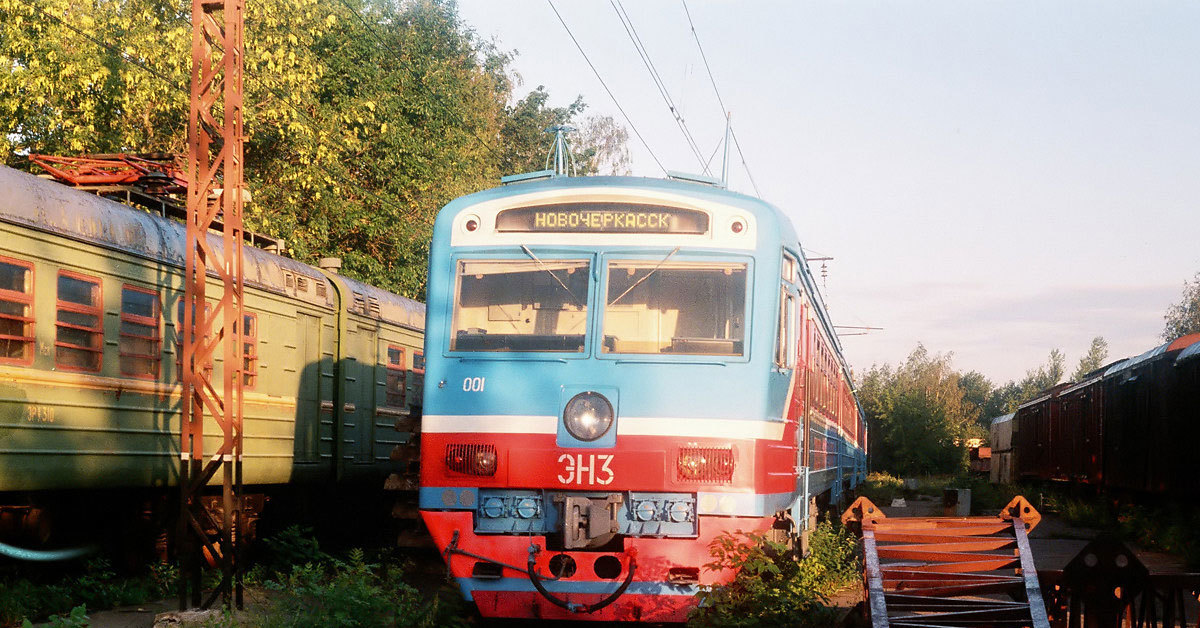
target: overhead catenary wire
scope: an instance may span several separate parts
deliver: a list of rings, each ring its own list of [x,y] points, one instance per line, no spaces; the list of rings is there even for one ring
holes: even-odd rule
[[[647,142],[606,83],[559,12],[552,0],[547,0],[547,2],[572,41],[616,107],[639,140],[661,170],[667,175],[667,170]]]
[[[695,41],[718,102],[724,112],[729,111],[724,102],[709,63],[688,8],[686,0],[681,0],[686,17],[692,34]],[[735,129],[730,124],[730,132],[743,167],[757,195],[761,198],[761,192],[748,165]]]
[[[631,18],[620,0],[610,0],[610,4],[613,8],[622,24],[627,35],[633,44],[673,119],[683,135],[689,147],[699,162],[704,174],[709,174],[709,167],[698,145],[668,90],[665,83],[653,62]]]

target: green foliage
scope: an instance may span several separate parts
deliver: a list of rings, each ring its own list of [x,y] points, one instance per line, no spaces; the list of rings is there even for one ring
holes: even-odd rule
[[[786,626],[815,627],[832,625],[840,613],[827,605],[830,595],[855,585],[860,577],[856,541],[847,531],[825,520],[816,526],[810,539],[810,554],[799,560],[783,545],[754,534],[735,535],[725,534],[714,540],[710,547],[710,553],[714,560],[704,567],[711,571],[738,570],[734,580],[725,586],[703,587],[698,594],[699,604],[689,617],[689,623],[704,626]]]
[[[1108,356],[1108,342],[1101,336],[1096,336],[1092,341],[1088,351],[1080,360],[1076,370],[1072,375],[1070,379],[1077,382],[1083,380],[1087,374],[1098,369],[1105,364]]]
[[[331,559],[327,566],[310,563],[295,566],[277,581],[268,582],[267,587],[273,591],[272,602],[263,615],[255,618],[254,625],[270,628],[299,628],[400,626],[431,627],[466,625],[455,595],[439,595],[428,601],[414,588],[402,580],[402,570],[398,568],[385,569],[365,561],[362,550],[353,550],[346,561]],[[445,597],[454,601],[447,604]]]
[[[245,173],[254,200],[246,206],[247,229],[285,238],[290,255],[309,264],[327,255],[342,257],[344,274],[411,297],[423,297],[429,237],[437,210],[453,198],[495,185],[502,173],[541,169],[551,138],[542,132],[548,122],[570,122],[585,108],[581,98],[563,109],[548,106],[548,94],[541,88],[509,107],[515,80],[508,75],[511,55],[480,39],[461,20],[450,0],[260,0],[246,5],[245,36]],[[155,151],[181,155],[185,149],[191,48],[190,3],[179,0],[136,0],[82,5],[69,0],[0,0],[0,119],[8,122],[0,137],[0,163],[26,168],[23,152],[65,154]],[[575,148],[585,173],[620,163],[626,135],[611,119],[589,120]],[[113,45],[105,50],[80,33]]]
[[[71,609],[70,614],[50,616],[44,625],[48,628],[84,628],[90,625],[90,619],[86,613],[86,605],[78,605]],[[22,628],[33,628],[33,624],[27,618],[22,623]]]
[[[1200,273],[1197,273],[1191,281],[1185,281],[1180,301],[1170,306],[1164,317],[1165,324],[1161,339],[1167,342],[1188,334],[1200,333]]]
[[[966,467],[968,454],[963,441],[974,433],[971,428],[977,419],[979,410],[966,401],[964,391],[960,386],[961,375],[951,367],[951,354],[932,355],[919,343],[906,361],[894,369],[888,365],[872,367],[865,375],[859,388],[859,397],[870,425],[873,445],[873,464],[877,468],[903,474],[957,473]]]
[[[1028,370],[1024,378],[1018,381],[1012,381],[996,389],[989,399],[986,409],[988,417],[992,418],[1013,412],[1022,404],[1035,398],[1043,391],[1059,383],[1065,372],[1065,357],[1059,349],[1050,350],[1046,363],[1035,369]]]
[[[857,494],[865,497],[880,506],[888,506],[894,498],[903,497],[905,493],[903,480],[886,472],[873,472],[868,475],[865,482],[859,485],[856,490]]]
[[[81,604],[89,608],[102,609],[142,603],[162,597],[172,591],[176,583],[176,570],[170,565],[153,565],[147,574],[129,577],[118,576],[106,559],[99,558],[88,561],[81,573],[49,582],[41,582],[25,577],[7,577],[0,575],[0,626],[19,625],[23,619],[44,617],[54,614],[71,613],[63,621],[74,621],[75,607]]]

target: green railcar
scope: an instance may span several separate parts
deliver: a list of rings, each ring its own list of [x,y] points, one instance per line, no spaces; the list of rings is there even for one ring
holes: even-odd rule
[[[15,526],[3,524],[29,515],[30,509],[59,491],[163,490],[177,482],[180,463],[180,351],[182,319],[183,224],[0,166],[0,543]],[[417,429],[422,382],[424,305],[371,286],[252,247],[244,247],[245,306],[244,483],[249,486],[352,483],[381,487]],[[220,435],[206,432],[205,451],[215,451]],[[218,382],[223,368],[220,348],[211,367]],[[210,276],[209,294],[220,294],[219,280]]]

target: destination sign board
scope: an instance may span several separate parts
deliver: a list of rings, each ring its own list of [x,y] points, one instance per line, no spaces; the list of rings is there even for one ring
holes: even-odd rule
[[[498,212],[496,219],[496,232],[622,233],[643,233],[700,234],[707,233],[709,226],[709,217],[705,212],[669,206],[609,202],[582,202],[545,205],[511,209]]]

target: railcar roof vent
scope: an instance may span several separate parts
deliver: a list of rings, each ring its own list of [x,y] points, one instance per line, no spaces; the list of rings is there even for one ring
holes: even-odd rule
[[[552,178],[555,174],[554,170],[549,169],[526,173],[503,176],[500,181],[504,185],[515,183],[529,182],[534,181]]]
[[[338,257],[321,257],[318,263],[318,268],[338,274],[342,266],[342,260]]]
[[[667,177],[672,180],[707,185],[720,188],[726,188],[725,184],[718,178],[700,174],[687,173],[676,171],[667,171]]]

